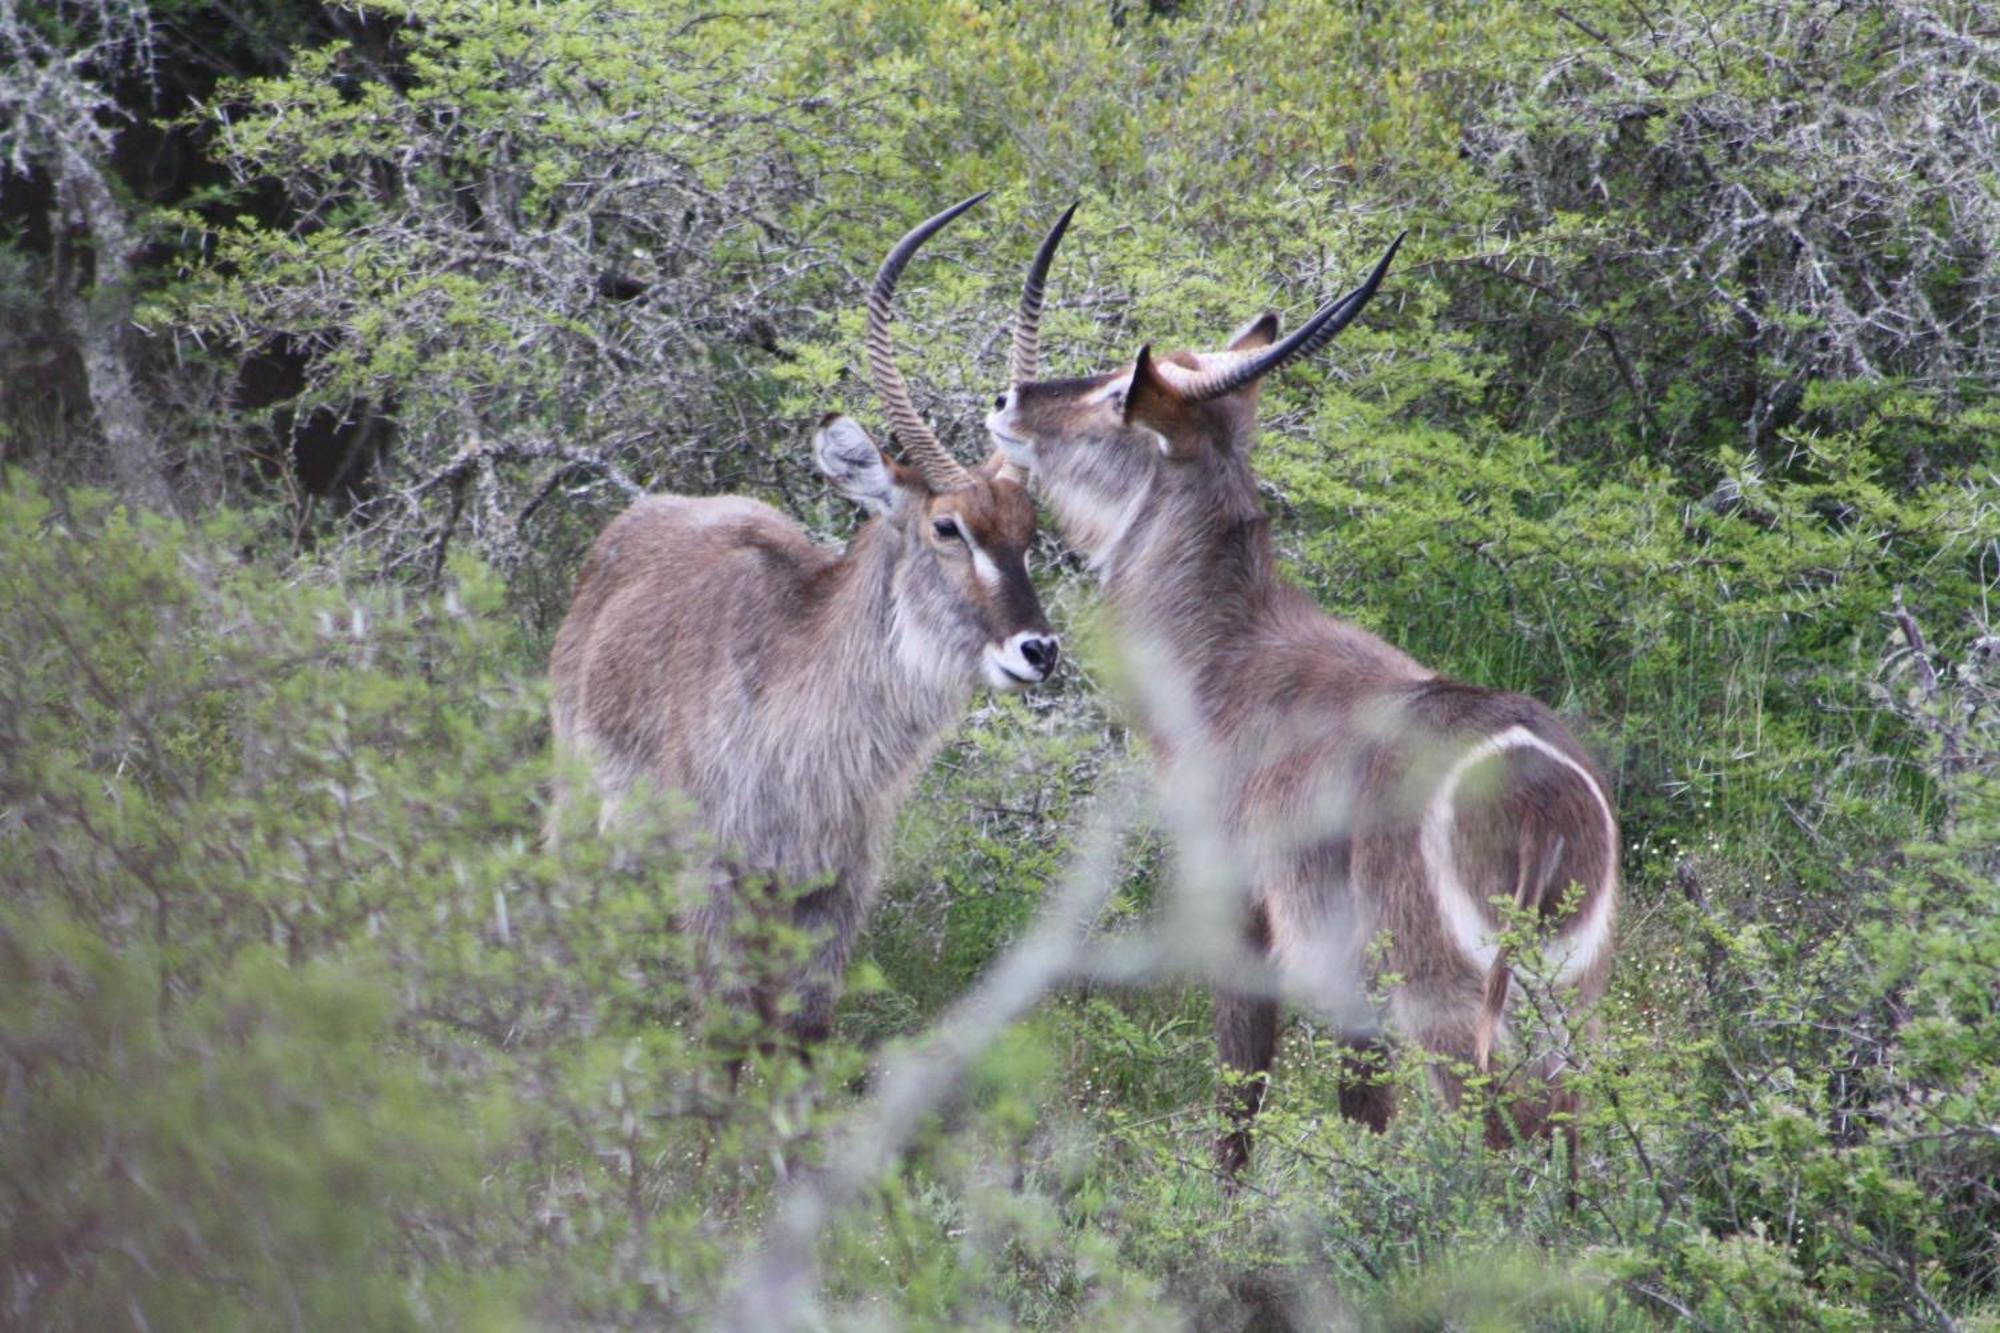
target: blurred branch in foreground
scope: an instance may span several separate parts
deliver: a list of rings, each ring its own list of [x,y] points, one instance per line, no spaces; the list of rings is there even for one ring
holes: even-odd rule
[[[1065,979],[1080,960],[1090,928],[1118,885],[1117,852],[1138,808],[1136,787],[1129,783],[1104,800],[1075,865],[1032,930],[995,964],[983,981],[936,1025],[930,1038],[891,1062],[881,1080],[882,1092],[858,1112],[829,1155],[826,1171],[803,1179],[782,1202],[760,1248],[746,1260],[723,1302],[719,1326],[752,1331],[812,1325],[816,1244],[834,1217],[895,1162],[924,1122],[947,1105],[960,1090],[972,1065],[1018,1020]]]

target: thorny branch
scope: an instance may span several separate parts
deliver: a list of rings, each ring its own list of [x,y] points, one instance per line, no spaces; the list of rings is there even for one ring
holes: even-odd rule
[[[476,437],[444,466],[397,496],[399,510],[420,515],[426,497],[439,489],[448,493],[447,509],[429,542],[419,551],[407,553],[389,566],[391,570],[422,554],[433,578],[442,573],[451,541],[464,514],[468,489],[478,489],[478,521],[488,554],[504,563],[521,549],[520,526],[564,478],[583,470],[598,475],[627,502],[638,499],[647,492],[604,451],[549,441],[517,440],[488,443]],[[496,472],[497,464],[552,461],[558,464],[525,507],[515,514],[508,514]]]
[[[1803,385],[1817,379],[1908,382],[1955,394],[2000,378],[2000,204],[1989,186],[1990,164],[2000,153],[2000,122],[1991,105],[2000,52],[1981,8],[1947,15],[1934,4],[1897,0],[1868,8],[1868,27],[1857,31],[1853,7],[1831,3],[1749,7],[1705,23],[1666,13],[1619,33],[1562,8],[1556,17],[1591,40],[1552,60],[1527,97],[1469,125],[1466,149],[1551,222],[1593,219],[1608,225],[1576,255],[1571,271],[1547,279],[1557,303],[1546,315],[1574,321],[1578,337],[1603,336],[1605,309],[1631,330],[1637,292],[1645,287],[1741,354],[1730,371],[1745,376],[1746,442],[1755,449],[1785,424]],[[1657,439],[1651,407],[1689,365],[1657,363],[1666,351],[1630,338],[1613,362]],[[1614,207],[1636,182],[1673,209],[1633,230]],[[1754,68],[1772,94],[1755,100],[1726,90],[1729,69]],[[1874,55],[1830,69],[1822,54],[1859,45]]]

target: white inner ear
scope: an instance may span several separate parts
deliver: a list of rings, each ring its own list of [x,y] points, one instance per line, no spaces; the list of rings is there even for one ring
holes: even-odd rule
[[[1128,391],[1132,376],[1128,373],[1103,386],[1092,395],[1088,401],[1095,402],[1104,402],[1112,400]]]
[[[891,473],[879,449],[865,430],[849,417],[839,416],[830,421],[814,436],[814,448],[816,464],[837,491],[873,514],[889,513],[895,506],[898,491]]]
[[[1148,437],[1162,456],[1171,456],[1172,449],[1169,440],[1160,432],[1149,427],[1140,426],[1134,427]]]

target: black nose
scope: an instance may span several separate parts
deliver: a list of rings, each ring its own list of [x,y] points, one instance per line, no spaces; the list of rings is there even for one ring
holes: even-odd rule
[[[1004,394],[995,398],[995,406],[997,410],[1004,410],[1007,406],[1007,396]]]
[[[1053,637],[1024,639],[1020,645],[1020,650],[1024,659],[1046,678],[1055,668],[1059,655],[1059,641]]]

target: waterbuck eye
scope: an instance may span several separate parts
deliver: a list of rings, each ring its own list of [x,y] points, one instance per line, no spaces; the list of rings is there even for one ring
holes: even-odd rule
[[[1002,394],[994,400],[996,410],[1006,410],[1008,399],[1007,395]]]
[[[934,531],[939,538],[945,539],[962,538],[962,532],[955,520],[950,518],[939,518],[933,524]]]

